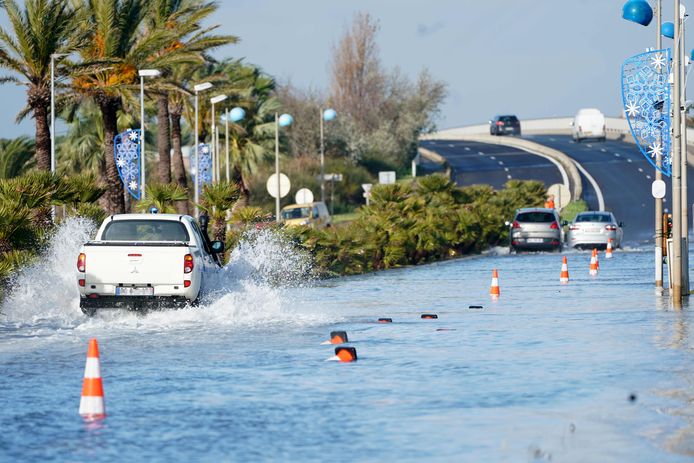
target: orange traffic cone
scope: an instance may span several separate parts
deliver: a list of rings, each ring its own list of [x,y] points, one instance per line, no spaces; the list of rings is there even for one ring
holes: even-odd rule
[[[560,278],[560,283],[564,283],[564,284],[569,282],[569,278],[568,265],[566,256],[563,256],[563,260],[561,269]]]
[[[599,256],[598,252],[596,248],[594,248],[593,251],[593,255],[595,259],[596,268],[599,270]]]
[[[490,295],[494,298],[496,298],[500,296],[500,290],[498,277],[498,273],[497,269],[493,269],[492,272],[492,277],[490,291]]]
[[[91,421],[105,418],[104,396],[101,376],[100,373],[100,362],[99,357],[98,344],[96,339],[90,339],[89,343],[85,369],[82,393],[79,410],[79,414],[84,418]]]
[[[605,257],[607,259],[613,258],[612,239],[608,239],[608,240]]]
[[[592,256],[591,255],[589,275],[593,276],[597,276],[598,274],[598,264],[595,249],[594,252]]]

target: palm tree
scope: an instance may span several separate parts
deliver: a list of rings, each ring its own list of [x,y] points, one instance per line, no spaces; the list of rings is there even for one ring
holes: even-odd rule
[[[237,42],[239,38],[232,36],[211,35],[211,32],[219,26],[202,28],[201,23],[209,18],[217,9],[217,5],[213,2],[207,2],[203,0],[151,0],[151,10],[147,22],[147,28],[154,31],[162,28],[175,31],[178,36],[159,53],[168,55],[175,53],[180,57],[177,66],[187,68],[191,65],[202,64],[205,60],[204,54],[214,48],[224,45]],[[171,161],[170,156],[171,144],[169,104],[169,88],[173,86],[174,91],[182,92],[184,96],[190,94],[180,87],[176,88],[181,82],[173,80],[166,85],[159,85],[159,90],[157,94],[157,113],[158,125],[157,142],[159,157],[159,178],[162,183],[171,183]],[[171,78],[172,74],[172,68],[161,69],[164,79]]]
[[[226,223],[228,210],[229,212],[239,199],[239,186],[233,183],[220,182],[216,184],[209,184],[204,186],[199,207],[210,215],[214,240],[219,241],[225,241]]]
[[[147,190],[146,199],[138,203],[137,208],[140,212],[147,212],[153,207],[157,208],[160,213],[176,213],[175,204],[180,201],[184,201],[188,198],[186,190],[182,188],[176,183],[169,183],[167,184],[151,184],[147,185]]]
[[[34,153],[35,145],[34,141],[25,136],[8,140],[6,139],[0,140],[0,178],[11,178],[20,175],[33,165],[31,161]]]
[[[42,170],[49,170],[51,166],[50,148],[51,136],[49,124],[50,90],[50,74],[51,54],[68,54],[74,51],[80,43],[81,36],[76,32],[77,24],[75,11],[70,5],[70,0],[25,0],[23,11],[15,0],[6,0],[1,3],[7,13],[10,29],[0,28],[0,66],[17,75],[0,79],[0,83],[13,82],[26,87],[27,95],[27,107],[22,110],[17,117],[18,122],[31,112],[35,120],[35,155],[37,167]]]
[[[148,30],[143,31],[143,23],[149,11],[149,2],[145,0],[87,0],[84,5],[84,11],[80,18],[81,30],[87,35],[88,43],[78,49],[84,64],[74,72],[72,86],[77,100],[92,99],[100,109],[104,134],[103,153],[100,170],[108,190],[104,197],[106,209],[110,212],[122,212],[124,208],[124,195],[114,157],[114,138],[118,132],[117,116],[126,102],[132,101],[133,91],[137,90],[138,69],[146,67],[163,68],[177,62],[176,54],[162,55],[158,52],[174,41],[176,33],[168,29]]]

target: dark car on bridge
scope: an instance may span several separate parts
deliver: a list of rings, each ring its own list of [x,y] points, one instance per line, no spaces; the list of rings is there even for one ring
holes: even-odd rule
[[[521,136],[521,131],[520,122],[515,115],[498,115],[489,121],[490,127],[490,135],[508,135],[506,134]]]
[[[513,222],[510,225],[510,251],[517,251],[524,250],[533,251],[560,251],[562,244],[562,228],[560,224],[560,220],[557,210],[550,208],[523,208],[516,211]]]

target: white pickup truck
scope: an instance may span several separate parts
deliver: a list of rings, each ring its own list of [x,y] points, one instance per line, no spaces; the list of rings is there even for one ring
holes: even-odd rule
[[[108,217],[100,227],[94,240],[83,244],[77,260],[77,282],[80,294],[80,308],[85,314],[92,315],[100,308],[127,308],[133,310],[161,307],[177,307],[194,304],[209,286],[209,280],[221,267],[217,253],[224,252],[223,242],[211,242],[205,233],[191,216],[176,214],[122,214]]]

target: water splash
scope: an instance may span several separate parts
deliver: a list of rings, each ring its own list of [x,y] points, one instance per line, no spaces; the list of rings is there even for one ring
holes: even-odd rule
[[[124,310],[101,310],[91,319],[84,316],[79,308],[79,294],[75,279],[75,265],[80,246],[94,235],[94,227],[89,221],[81,219],[68,219],[59,226],[45,255],[34,265],[24,270],[13,278],[13,289],[4,302],[1,311],[0,320],[16,327],[29,326],[33,328],[32,334],[58,329],[93,330],[102,328],[115,329],[169,329],[190,327],[219,326],[251,327],[256,325],[293,324],[303,325],[327,322],[325,316],[307,309],[301,301],[303,290],[310,282],[311,261],[308,255],[299,251],[282,235],[272,230],[259,230],[246,234],[232,253],[230,263],[210,280],[210,291],[203,299],[200,306],[176,310],[152,311],[145,315]]]

